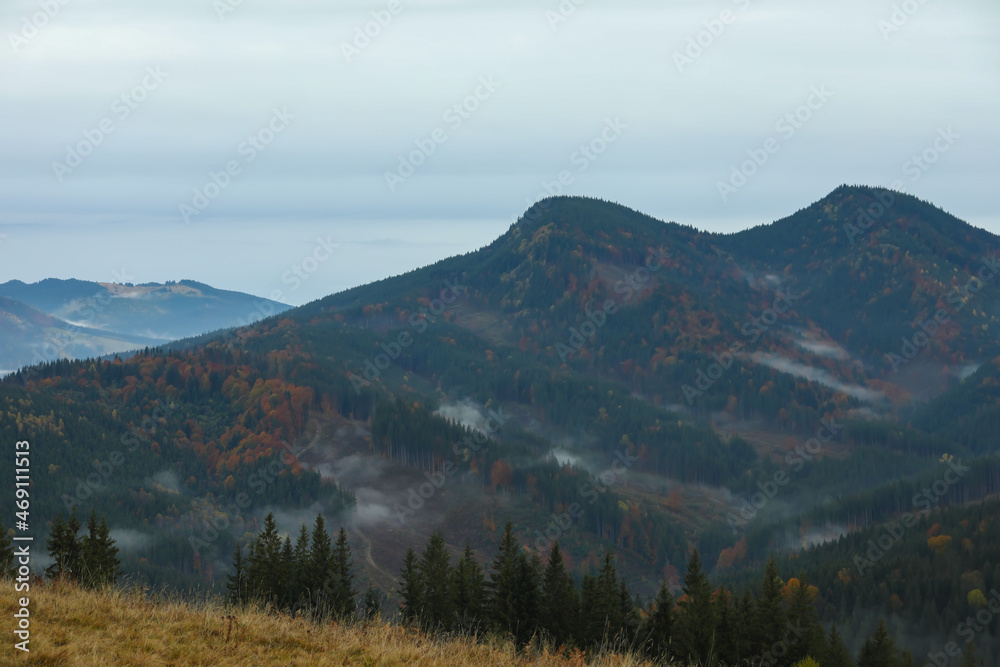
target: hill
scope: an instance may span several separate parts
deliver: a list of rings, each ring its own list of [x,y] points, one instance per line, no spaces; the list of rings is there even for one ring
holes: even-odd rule
[[[96,506],[129,541],[122,562],[146,582],[196,589],[220,580],[235,547],[246,544],[266,512],[274,510],[282,533],[293,534],[304,516],[320,511],[347,527],[365,579],[391,589],[407,548],[441,527],[454,554],[467,542],[488,559],[495,554],[497,526],[513,521],[519,543],[543,556],[556,535],[576,575],[597,569],[604,549],[612,548],[633,591],[650,598],[663,577],[676,582],[697,545],[707,566],[750,567],[774,551],[790,551],[866,528],[908,509],[913,487],[933,482],[945,456],[969,462],[974,473],[939,498],[942,505],[972,502],[1000,492],[997,448],[990,438],[999,355],[993,319],[1000,294],[982,267],[998,240],[913,197],[869,188],[843,186],[802,212],[767,226],[725,237],[651,218],[614,203],[565,196],[540,202],[492,244],[475,252],[313,302],[251,325],[110,361],[55,362],[9,377],[0,387],[4,438],[38,440],[39,515],[43,524],[76,504],[82,514]],[[846,227],[877,213],[883,211],[863,236]],[[584,510],[568,522],[564,517],[574,505]]]
[[[15,280],[0,284],[0,369],[12,370],[25,366],[58,359],[98,357],[143,348],[255,321],[288,310],[288,305],[242,293],[216,289],[193,281],[138,285],[50,279],[31,284]]]
[[[76,358],[95,357],[122,351],[162,344],[165,340],[105,331],[70,324],[30,306],[0,295],[0,372],[5,373],[21,367],[65,357]]]

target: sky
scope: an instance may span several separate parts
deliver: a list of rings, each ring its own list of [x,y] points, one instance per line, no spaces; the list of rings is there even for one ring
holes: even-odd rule
[[[680,0],[372,0],[173,0],[165,4],[115,0],[7,0],[0,16],[0,282],[51,277],[139,283],[189,279],[298,304],[484,246],[505,231],[531,203],[549,194],[585,195],[615,201],[656,217],[727,233],[785,217],[845,183],[892,186],[930,201],[971,223],[1000,234],[998,142],[1000,130],[1000,4],[993,0],[719,0],[711,2]]]

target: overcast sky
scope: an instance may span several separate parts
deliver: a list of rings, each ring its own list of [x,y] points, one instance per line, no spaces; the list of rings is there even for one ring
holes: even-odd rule
[[[547,190],[614,200],[652,215],[716,231],[733,231],[786,216],[844,183],[897,185],[977,225],[1000,234],[998,143],[1000,136],[1000,4],[993,0],[841,0],[833,3],[804,0],[563,0],[378,0],[176,0],[151,4],[112,0],[7,0],[0,19],[0,281],[50,277],[146,282],[188,278],[298,304],[487,244]]]

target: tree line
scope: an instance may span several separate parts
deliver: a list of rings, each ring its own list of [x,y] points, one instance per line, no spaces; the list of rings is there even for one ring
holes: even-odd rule
[[[606,553],[598,570],[574,577],[556,541],[545,558],[523,547],[507,522],[494,559],[485,568],[469,544],[454,562],[440,529],[431,535],[420,554],[408,548],[397,589],[400,622],[432,634],[448,633],[479,637],[498,634],[509,636],[521,647],[549,645],[591,651],[604,648],[635,653],[666,663],[800,667],[915,667],[913,656],[897,647],[883,620],[868,637],[855,658],[835,626],[826,631],[818,618],[816,587],[799,578],[780,579],[776,559],[770,559],[762,579],[739,593],[711,585],[697,550],[691,556],[678,596],[665,578],[654,600],[645,605],[630,592],[611,552]],[[242,547],[234,555],[234,573],[227,578],[231,602],[242,604],[255,600],[271,604],[275,610],[312,613],[317,618],[341,620],[370,619],[381,614],[380,594],[371,586],[361,600],[353,585],[351,550],[342,527],[334,547],[319,515],[310,535],[303,524],[294,546],[289,536],[282,542],[270,514],[244,560]],[[980,667],[973,648],[964,655],[963,667]]]

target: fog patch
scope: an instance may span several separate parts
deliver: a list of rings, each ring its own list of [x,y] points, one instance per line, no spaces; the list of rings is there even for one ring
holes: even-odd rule
[[[357,503],[350,513],[351,519],[358,525],[363,527],[397,520],[388,496],[376,489],[365,486],[354,491]]]
[[[467,398],[460,401],[440,406],[436,413],[448,420],[474,430],[486,433],[486,424],[487,418],[484,417],[478,405],[472,399]]]
[[[280,534],[295,537],[303,524],[310,528],[315,522],[317,515],[323,513],[323,507],[318,501],[308,508],[298,509],[275,507],[269,507],[261,509],[262,517],[272,513]],[[328,519],[326,523],[327,532],[335,534],[340,525],[334,527]]]
[[[109,533],[115,544],[121,552],[126,552],[147,551],[154,540],[153,536],[133,529],[111,529]]]
[[[182,490],[180,478],[174,470],[164,470],[154,474],[151,479],[155,488],[160,487],[156,490],[160,490],[176,494],[180,494]]]
[[[821,384],[866,402],[879,402],[886,398],[881,392],[856,385],[842,382],[824,369],[819,369],[770,353],[755,352],[750,356],[753,361],[786,373]]]

